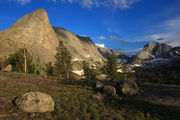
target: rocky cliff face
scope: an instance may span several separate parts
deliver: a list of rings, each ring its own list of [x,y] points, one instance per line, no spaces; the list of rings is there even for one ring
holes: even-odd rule
[[[163,57],[162,55],[166,53],[170,52],[170,51],[173,47],[170,46],[166,44],[162,44],[157,42],[153,42],[149,43],[146,45],[144,47],[139,53],[131,58],[130,63],[139,64],[143,62],[144,61],[154,59],[161,57]]]
[[[92,40],[88,37],[79,36],[62,28],[54,27],[54,30],[57,35],[58,39],[61,41],[63,41],[64,45],[68,48],[71,53],[73,57],[74,67],[73,67],[75,71],[77,71],[81,70],[81,64],[83,60],[87,61],[91,65],[99,67],[102,65],[104,60],[105,60],[98,51]]]
[[[143,50],[141,50],[141,52],[136,56],[139,58],[143,60],[146,59],[155,58],[160,56],[164,53],[169,51],[173,48],[172,47],[166,44],[162,44],[157,42],[151,42],[153,43],[148,43],[148,44],[144,46]]]
[[[44,71],[42,70],[46,63],[55,61],[56,47],[58,46],[59,40],[63,41],[72,54],[74,62],[77,62],[77,64],[80,64],[80,61],[85,60],[89,61],[93,63],[101,65],[103,60],[103,58],[98,52],[96,48],[90,38],[82,37],[76,35],[66,30],[59,28],[53,28],[50,23],[46,12],[44,9],[40,9],[24,16],[20,19],[8,29],[0,32],[0,57],[6,57],[10,54],[14,53],[18,50],[23,47],[27,48],[32,55],[33,56],[33,60],[39,71]],[[76,64],[73,68],[75,69],[79,69]]]
[[[97,48],[100,54],[105,58],[107,58],[111,56],[115,56],[117,60],[117,62],[121,64],[121,63],[125,63],[130,60],[129,59],[130,57],[125,55],[125,54],[122,53],[115,50],[111,50],[107,48],[99,47],[97,45]]]
[[[20,19],[8,29],[0,32],[0,53],[2,57],[6,56],[6,57],[10,54],[14,53],[19,49],[24,47],[28,49],[33,56],[33,60],[36,64],[37,68],[41,71],[44,65],[44,64],[50,61],[54,61],[55,60],[54,55],[56,52],[56,48],[58,44],[58,40],[56,35],[54,31],[49,22],[48,16],[45,10],[41,9],[38,10],[32,13],[28,14],[24,16]]]

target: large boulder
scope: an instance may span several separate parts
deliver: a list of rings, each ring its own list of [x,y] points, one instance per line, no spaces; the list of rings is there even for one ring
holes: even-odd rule
[[[138,86],[137,85],[134,81],[126,80],[117,85],[117,90],[118,92],[123,94],[124,95],[129,95],[127,96],[131,95],[130,96],[138,94],[139,90]]]
[[[112,96],[116,96],[116,88],[111,86],[104,86],[103,91],[106,95]]]
[[[39,92],[29,92],[31,93],[27,93],[19,97],[15,100],[15,103],[19,109],[23,111],[23,112],[38,113],[50,112],[54,110],[54,102],[51,96],[47,94]]]

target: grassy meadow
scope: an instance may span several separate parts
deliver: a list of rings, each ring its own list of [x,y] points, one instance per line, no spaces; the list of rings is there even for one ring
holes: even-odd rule
[[[0,120],[179,120],[180,116],[180,102],[180,86],[174,86],[151,84],[144,84],[139,87],[144,91],[144,92],[137,96],[129,97],[125,96],[113,97],[102,94],[103,98],[100,100],[93,99],[92,96],[98,92],[93,89],[94,81],[80,80],[59,80],[55,77],[45,77],[38,75],[33,75],[17,73],[8,73],[0,72]],[[28,92],[35,92],[37,91],[43,92],[52,96],[55,102],[55,111],[50,113],[37,114],[25,113],[19,110],[14,104],[14,99],[18,96]],[[109,83],[113,84],[113,82],[107,81],[101,81],[107,84]]]

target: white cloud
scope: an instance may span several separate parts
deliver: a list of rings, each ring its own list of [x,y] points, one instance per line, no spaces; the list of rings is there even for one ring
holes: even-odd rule
[[[119,8],[124,9],[129,8],[135,3],[141,0],[48,0],[49,2],[53,2],[57,3],[58,2],[71,3],[75,3],[79,4],[84,7],[87,8],[97,7],[101,7],[104,6],[102,7]]]
[[[23,5],[27,4],[31,2],[31,0],[15,0],[22,5]]]
[[[22,5],[25,5],[31,2],[31,0],[4,0],[6,2],[15,2]],[[0,0],[1,2],[2,0]]]
[[[103,36],[99,36],[98,39],[103,40],[105,40],[107,38]]]
[[[98,47],[100,47],[105,48],[105,44],[101,43],[103,44],[99,44],[98,43],[94,44]]]
[[[19,4],[23,5],[27,4],[31,2],[31,0],[16,0]]]
[[[166,43],[170,45],[175,47],[176,46],[180,46],[180,16],[175,17],[174,19],[168,20],[161,24],[154,27],[153,28],[151,34],[143,36],[140,37],[138,41],[157,41],[161,43]]]
[[[175,33],[171,32],[173,33],[169,32],[170,33],[166,32],[168,33],[165,33],[153,34],[148,37],[150,38],[154,41],[157,41],[161,43],[165,43],[175,47],[176,46],[180,46],[180,31],[179,33]]]

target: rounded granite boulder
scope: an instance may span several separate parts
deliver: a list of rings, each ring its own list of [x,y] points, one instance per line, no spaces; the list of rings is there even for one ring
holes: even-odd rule
[[[15,100],[15,103],[18,108],[24,112],[37,113],[39,113],[50,112],[54,110],[54,102],[51,96],[47,94],[40,92],[29,92],[31,93],[27,93],[19,97]]]

